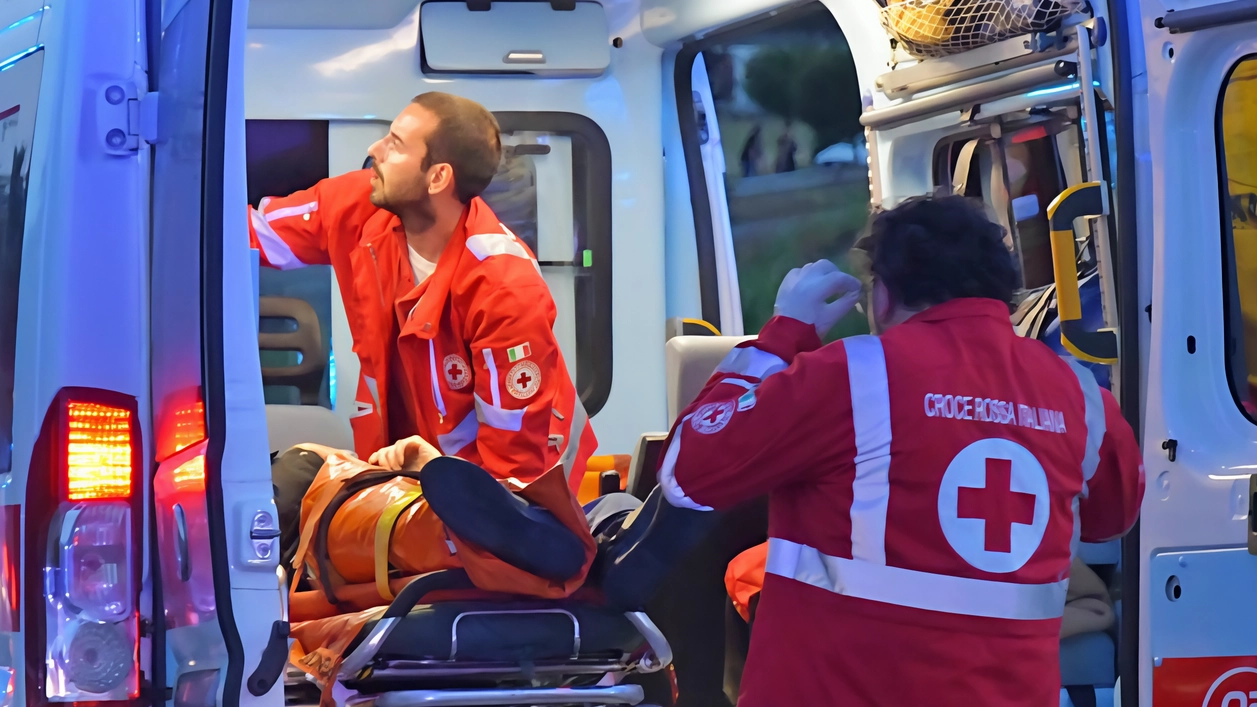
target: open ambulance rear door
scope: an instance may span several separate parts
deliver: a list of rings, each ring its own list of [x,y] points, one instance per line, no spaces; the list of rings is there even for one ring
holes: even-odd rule
[[[1257,432],[1253,382],[1257,382],[1257,153],[1257,3],[1250,1],[1128,0],[1135,151],[1132,166],[1139,235],[1141,303],[1149,303],[1150,336],[1143,438],[1148,485],[1139,535],[1140,578],[1139,649],[1139,704],[1243,707],[1257,701],[1257,634],[1248,629],[1257,619],[1257,558],[1253,557],[1253,472],[1257,467]]]
[[[247,235],[242,60],[247,2],[227,0],[150,0],[150,41],[161,42],[153,60],[159,101],[153,169],[152,338],[153,469],[154,643],[155,684],[172,687],[167,697],[178,707],[281,705],[288,633],[277,571],[279,552],[277,516],[273,501],[257,338],[256,295]],[[163,5],[159,16],[151,5]]]

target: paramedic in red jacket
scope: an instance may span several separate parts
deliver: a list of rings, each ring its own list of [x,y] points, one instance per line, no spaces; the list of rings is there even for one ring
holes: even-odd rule
[[[855,305],[861,285],[824,260],[787,274],[778,294],[775,314],[757,338],[733,351],[673,428],[658,478],[672,505],[702,510],[722,509],[769,491],[771,508],[767,570],[741,689],[740,707],[791,705],[1056,705],[1059,701],[1058,639],[1072,553],[1080,539],[1098,543],[1124,534],[1136,519],[1144,486],[1140,451],[1112,396],[1083,369],[1062,360],[1041,342],[1016,337],[1008,317],[1016,276],[1000,227],[988,221],[980,205],[958,197],[914,199],[875,217],[863,246],[871,255],[870,321],[877,336],[854,337],[822,347],[820,337]]]
[[[391,124],[389,133],[369,148],[374,167],[321,181],[311,188],[283,198],[267,198],[250,215],[250,236],[267,266],[283,269],[330,263],[336,272],[362,371],[352,423],[357,453],[389,468],[400,468],[408,448],[420,437],[444,452],[477,463],[497,476],[527,482],[561,462],[573,489],[578,488],[586,462],[597,444],[552,330],[557,310],[532,252],[498,219],[479,195],[496,175],[501,155],[499,126],[491,113],[473,101],[436,91],[416,97]]]

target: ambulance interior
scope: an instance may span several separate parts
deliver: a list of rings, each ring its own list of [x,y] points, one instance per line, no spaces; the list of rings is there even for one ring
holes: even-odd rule
[[[1025,281],[1014,325],[1065,353],[1057,322],[1049,207],[1060,193],[1087,182],[1113,182],[1112,62],[1103,3],[1052,3],[1052,18],[1038,31],[920,61],[907,51],[912,35],[887,36],[874,0],[728,3],[656,0],[506,2],[382,0],[363,6],[331,0],[251,0],[244,56],[247,178],[250,204],[365,166],[367,146],[387,132],[390,119],[416,94],[437,89],[475,98],[496,113],[503,130],[504,163],[484,199],[535,252],[559,310],[556,334],[601,442],[606,467],[621,471],[609,487],[593,472],[582,490],[582,501],[616,484],[644,498],[662,434],[728,348],[768,320],[777,284],[788,269],[822,256],[850,269],[846,256],[871,206],[941,189],[982,198],[1007,229]],[[357,367],[338,289],[328,266],[281,271],[255,267],[259,339],[271,452],[308,440],[347,449]],[[747,629],[726,617],[724,588],[689,569],[690,603],[664,597],[648,612],[677,650],[673,677],[684,699],[733,700]],[[1062,705],[1086,688],[1108,705],[1117,679],[1117,621],[1062,641]],[[1088,328],[1100,329],[1114,310],[1108,218],[1099,218],[1080,229],[1077,269]],[[766,537],[763,505],[745,509],[702,547],[704,569],[723,575],[723,562]],[[1079,550],[1121,610],[1119,545],[1115,542]],[[868,331],[859,313],[839,325],[832,338]],[[298,671],[289,671],[291,699],[300,699]],[[663,702],[659,689],[647,682],[649,700]],[[1091,364],[1107,386],[1109,366]]]

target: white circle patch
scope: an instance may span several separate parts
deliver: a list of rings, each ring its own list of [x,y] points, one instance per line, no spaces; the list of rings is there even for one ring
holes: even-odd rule
[[[530,361],[520,361],[511,368],[506,378],[506,387],[509,394],[518,399],[522,400],[530,398],[538,392],[541,384],[541,372],[538,366]]]
[[[993,573],[1010,573],[1022,568],[1040,546],[1045,533],[1050,513],[1050,500],[1047,476],[1042,466],[1029,450],[1011,440],[992,438],[977,441],[962,450],[950,463],[942,479],[938,499],[938,511],[941,528],[948,542],[967,563],[980,570]]]
[[[467,386],[471,379],[471,372],[466,360],[457,354],[450,354],[443,359],[442,368],[447,384],[451,390],[459,390]]]
[[[730,400],[702,405],[693,415],[690,420],[692,428],[697,432],[704,434],[713,434],[723,429],[732,417],[735,411],[735,404]]]

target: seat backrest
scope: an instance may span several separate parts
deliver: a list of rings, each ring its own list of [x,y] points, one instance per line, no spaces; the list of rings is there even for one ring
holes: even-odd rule
[[[295,322],[295,330],[279,332],[259,332],[258,337],[259,350],[298,352],[301,360],[295,365],[278,367],[262,366],[263,385],[295,387],[299,392],[301,405],[318,405],[323,377],[327,362],[327,355],[324,349],[318,317],[312,306],[304,300],[290,297],[264,296],[259,298],[259,319],[285,320]]]
[[[316,443],[336,449],[353,450],[353,432],[344,419],[328,409],[318,405],[266,405],[266,412],[270,451],[281,453],[300,443]]]
[[[696,398],[719,364],[737,344],[755,338],[750,336],[740,337],[714,336],[677,336],[668,340],[666,347],[666,378],[669,425],[673,424],[679,413]]]

